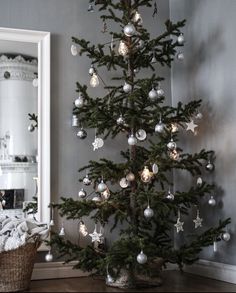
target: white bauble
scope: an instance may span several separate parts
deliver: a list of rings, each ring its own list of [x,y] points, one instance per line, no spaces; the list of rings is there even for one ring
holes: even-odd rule
[[[78,49],[76,45],[72,44],[71,47],[71,53],[73,56],[77,56],[78,54]]]
[[[105,184],[103,180],[102,179],[100,183],[99,183],[97,188],[98,192],[102,193],[103,192],[107,189],[107,185]]]
[[[159,122],[155,127],[155,132],[162,133],[163,133],[164,129],[165,129],[165,125],[161,122]]]
[[[167,195],[166,198],[167,199],[173,201],[175,198],[174,194],[172,194],[169,190]]]
[[[130,172],[126,175],[126,179],[130,182],[135,180],[135,175],[131,172]]]
[[[53,254],[52,256],[51,252],[48,252],[45,257],[45,260],[48,262],[52,262],[53,260]]]
[[[222,239],[227,242],[231,239],[231,235],[227,232],[226,232],[222,234]]]
[[[132,23],[128,23],[124,28],[124,33],[126,36],[131,37],[136,33],[136,30],[133,24]]]
[[[34,125],[32,124],[31,123],[28,127],[28,131],[31,132],[33,132],[35,129]]]
[[[6,204],[6,200],[2,200],[2,203],[1,201],[3,208]]]
[[[177,54],[177,59],[181,61],[185,60],[184,59],[184,53],[181,52]]]
[[[138,253],[137,260],[137,262],[140,264],[145,264],[147,261],[147,257],[143,252],[142,250],[139,255]]]
[[[129,185],[129,183],[127,179],[126,178],[122,178],[119,183],[122,188],[127,188]]]
[[[149,219],[153,217],[154,213],[153,209],[149,208],[151,207],[149,205],[144,211],[144,215],[146,219]]]
[[[92,198],[92,201],[97,202],[101,202],[102,200],[100,196],[96,196]]]
[[[146,131],[142,129],[139,129],[136,133],[135,135],[138,140],[140,141],[144,141],[146,139],[147,135]]]
[[[206,166],[207,167],[205,167],[207,171],[213,171],[214,169],[215,168],[213,164],[209,161]]]
[[[32,82],[33,86],[34,87],[38,87],[38,78],[34,78]]]
[[[157,174],[159,170],[158,166],[155,162],[152,166],[152,170],[153,174]]]
[[[132,86],[128,83],[125,82],[124,87],[123,85],[123,90],[126,94],[127,93],[131,92],[132,88]]]
[[[122,115],[120,115],[118,119],[116,121],[118,125],[124,125],[125,123],[125,121]]]
[[[209,205],[211,206],[215,206],[216,205],[216,201],[212,195],[208,202]]]
[[[157,91],[157,95],[160,97],[164,96],[164,90],[161,88],[160,87]]]
[[[91,183],[91,181],[88,175],[86,175],[83,179],[83,184],[87,186],[89,186]]]
[[[81,198],[85,198],[87,195],[86,191],[82,188],[78,193],[78,197]]]
[[[158,97],[157,91],[153,88],[152,89],[149,93],[148,95],[151,101],[155,101]]]
[[[84,100],[82,96],[79,96],[75,101],[75,105],[78,109],[79,108],[83,107],[84,103]]]
[[[128,144],[132,146],[137,144],[137,138],[132,134],[131,134],[128,139]]]
[[[87,133],[82,127],[77,133],[77,137],[79,137],[81,139],[85,139],[87,137]]]
[[[184,35],[182,34],[180,34],[177,39],[179,45],[183,45],[185,40],[184,37]]]

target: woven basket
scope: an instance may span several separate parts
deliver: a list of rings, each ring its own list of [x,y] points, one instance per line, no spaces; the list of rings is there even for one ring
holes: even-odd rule
[[[33,243],[28,243],[25,245],[14,250],[0,253],[0,292],[12,292],[23,291],[29,289],[30,282],[38,247],[39,247],[41,242],[37,241]]]

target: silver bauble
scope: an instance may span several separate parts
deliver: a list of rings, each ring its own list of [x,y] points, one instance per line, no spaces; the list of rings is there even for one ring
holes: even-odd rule
[[[31,132],[33,132],[35,129],[34,125],[32,124],[31,123],[28,127],[28,131]]]
[[[138,253],[137,260],[137,262],[140,264],[145,264],[147,261],[147,257],[143,252],[142,250],[139,255]]]
[[[123,90],[125,93],[129,93],[132,89],[132,86],[128,83],[125,82],[124,87],[123,85]]]
[[[114,283],[114,280],[110,274],[107,274],[106,279],[106,284],[108,285]]]
[[[86,191],[82,188],[78,193],[78,197],[81,198],[85,198],[87,195]]]
[[[131,37],[136,33],[136,30],[133,24],[132,23],[128,23],[124,28],[124,33],[126,36]]]
[[[135,175],[131,172],[130,172],[126,175],[126,179],[130,182],[135,180]]]
[[[164,129],[165,129],[165,125],[160,121],[155,127],[155,132],[162,133],[163,133]]]
[[[77,56],[78,54],[78,49],[76,45],[72,44],[71,47],[71,53],[73,56]]]
[[[87,137],[87,133],[82,127],[77,133],[77,137],[79,137],[81,139],[85,139]]]
[[[158,97],[157,91],[153,88],[152,89],[149,93],[148,95],[151,101],[155,101]]]
[[[83,184],[87,186],[89,186],[91,184],[91,180],[87,174],[83,179]]]
[[[172,138],[171,140],[167,145],[168,149],[172,150],[176,149],[177,145],[176,144],[173,140]]]
[[[119,183],[122,188],[127,188],[129,185],[129,183],[127,179],[126,178],[122,178]]]
[[[91,65],[91,67],[89,69],[89,75],[91,75],[91,76],[95,73],[95,69],[93,65]]]
[[[160,97],[164,96],[164,90],[161,88],[160,87],[157,91],[157,95]]]
[[[185,60],[184,59],[184,54],[181,52],[177,54],[177,59],[181,61]]]
[[[222,234],[222,239],[227,242],[231,239],[231,235],[227,232],[226,232]]]
[[[128,139],[128,144],[132,146],[137,144],[137,138],[132,134],[131,134]]]
[[[177,39],[177,41],[179,45],[183,45],[185,40],[184,37],[184,35],[182,34],[180,34]]]
[[[124,125],[125,123],[125,121],[122,115],[120,115],[118,119],[116,121],[118,125]]]
[[[45,261],[48,262],[52,262],[53,260],[53,254],[52,256],[51,252],[48,252],[45,257]]]
[[[107,189],[107,185],[105,184],[103,180],[100,180],[102,181],[98,184],[97,191],[101,193],[105,191]]]
[[[155,162],[152,166],[152,170],[153,174],[157,174],[159,170],[158,166]]]
[[[209,161],[205,167],[207,171],[213,171],[214,169],[214,165]]]
[[[78,109],[79,108],[83,107],[84,103],[84,100],[82,96],[79,96],[75,101],[75,105]]]
[[[209,205],[211,206],[215,206],[216,205],[216,201],[212,195],[208,202]]]
[[[144,215],[146,219],[149,219],[153,217],[154,213],[153,209],[149,208],[151,207],[149,205],[144,211]]]

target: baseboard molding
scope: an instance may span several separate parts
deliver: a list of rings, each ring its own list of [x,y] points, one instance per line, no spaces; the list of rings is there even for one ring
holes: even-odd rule
[[[230,283],[236,284],[236,266],[220,263],[204,260],[200,260],[191,266],[185,266],[184,271],[189,273],[206,277]],[[74,270],[73,267],[77,262],[73,262],[69,264],[64,264],[61,262],[53,262],[51,263],[39,263],[35,264],[34,271],[33,270],[32,280],[54,279],[65,278],[84,277],[89,275],[89,273],[85,273],[80,270]],[[167,270],[176,270],[179,268],[175,265],[171,264],[167,266]]]
[[[222,263],[215,262],[204,260],[200,260],[191,266],[185,266],[184,271],[189,273],[206,277],[230,283],[236,284],[236,266]]]

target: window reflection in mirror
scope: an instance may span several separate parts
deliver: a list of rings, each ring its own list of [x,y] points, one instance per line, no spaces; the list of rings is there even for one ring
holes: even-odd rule
[[[38,132],[38,126],[37,122],[38,114],[38,78],[37,44],[29,43],[6,41],[1,40],[0,43],[0,215],[5,214],[9,216],[26,216],[23,211],[26,206],[37,200],[37,190]]]

